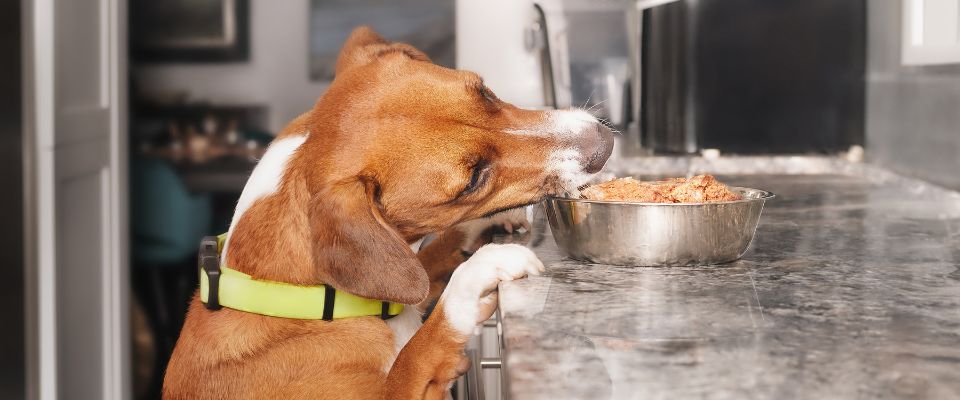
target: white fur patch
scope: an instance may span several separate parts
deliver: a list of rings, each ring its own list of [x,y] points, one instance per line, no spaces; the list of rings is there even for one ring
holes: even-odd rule
[[[547,170],[556,176],[561,187],[572,196],[577,196],[579,192],[578,188],[588,183],[593,174],[585,173],[581,154],[576,149],[570,148],[557,149],[549,156]],[[573,136],[583,134],[595,134],[595,128],[598,121],[594,116],[580,109],[573,110],[562,110],[554,111],[549,121],[554,125],[549,128],[566,136]]]
[[[398,315],[385,321],[394,334],[395,352],[385,367],[385,371],[389,373],[390,368],[402,349],[416,333],[422,325],[422,314],[415,305],[405,305],[404,310]],[[410,248],[414,253],[418,253],[425,237],[410,244]]]
[[[567,110],[555,110],[549,111],[548,117],[544,123],[532,129],[523,129],[507,130],[506,132],[511,134],[537,136],[550,136],[569,137],[578,135],[586,131],[592,131],[594,125],[599,122],[592,114],[580,109],[571,109]]]
[[[401,350],[420,328],[422,325],[422,315],[415,305],[405,305],[403,311],[398,315],[390,319],[386,320],[387,325],[392,329],[394,334],[395,348],[394,356],[389,361],[385,368],[388,373],[396,357]]]
[[[485,293],[495,289],[499,282],[517,279],[529,274],[536,275],[543,271],[544,266],[531,250],[523,246],[515,244],[489,244],[482,247],[472,256],[455,270],[441,297],[444,315],[454,329],[465,336],[472,335],[478,322],[481,302],[488,304],[494,299]]]
[[[580,109],[550,111],[549,116],[542,125],[529,130],[513,130],[508,132],[513,134],[524,135],[551,136],[570,140],[585,134],[595,134],[598,121],[592,114]],[[588,183],[593,174],[586,173],[583,169],[583,155],[571,144],[567,147],[558,148],[554,150],[547,160],[547,172],[557,177],[559,184],[565,191],[574,196],[578,195],[578,187]]]
[[[274,193],[278,188],[288,160],[293,154],[305,141],[308,135],[304,135],[288,137],[273,141],[270,145],[262,158],[252,172],[241,194],[221,253],[222,263],[226,265],[227,248],[229,241],[230,235],[243,214],[259,199]]]
[[[587,173],[584,169],[579,152],[573,149],[560,149],[553,152],[547,162],[547,171],[557,178],[558,182],[563,189],[572,195],[576,196],[579,192],[578,188],[588,183],[594,174]]]
[[[570,110],[560,110],[552,111],[549,120],[552,126],[549,130],[561,134],[574,136],[579,135],[585,132],[593,132],[598,121],[592,114],[580,109],[574,109]]]

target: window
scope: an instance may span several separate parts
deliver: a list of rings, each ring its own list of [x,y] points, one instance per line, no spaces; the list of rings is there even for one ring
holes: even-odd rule
[[[319,81],[332,79],[337,56],[344,41],[355,27],[362,25],[369,25],[388,40],[410,44],[424,52],[437,64],[453,68],[454,60],[454,2],[450,0],[407,0],[403,1],[367,0],[311,0],[310,21],[310,75],[312,80]]]

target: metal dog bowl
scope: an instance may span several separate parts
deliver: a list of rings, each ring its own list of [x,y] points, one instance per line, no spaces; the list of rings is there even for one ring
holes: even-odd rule
[[[685,203],[637,203],[613,201],[600,201],[566,198],[550,198],[545,201],[546,213],[556,244],[573,259],[608,264],[646,266],[708,265],[734,261],[743,255],[753,239],[765,200],[775,197],[772,193],[757,189],[729,187],[743,196],[742,200],[733,201],[689,204]]]

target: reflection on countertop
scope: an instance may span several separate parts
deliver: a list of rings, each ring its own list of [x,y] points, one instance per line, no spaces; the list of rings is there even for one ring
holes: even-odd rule
[[[545,275],[502,284],[500,296],[506,381],[512,399],[784,398],[960,398],[960,194],[894,175],[878,168],[831,159],[754,158],[720,162],[651,160],[656,166],[626,163],[623,169],[649,175],[715,172],[728,184],[772,190],[779,197],[766,205],[754,242],[740,261],[716,266],[669,268],[622,267],[584,263],[566,258],[555,245],[540,211],[529,242],[547,267]]]

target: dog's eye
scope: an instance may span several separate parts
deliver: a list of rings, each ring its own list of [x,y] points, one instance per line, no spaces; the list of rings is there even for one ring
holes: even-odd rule
[[[459,193],[458,197],[462,197],[475,191],[484,183],[490,169],[490,165],[483,163],[479,163],[472,168],[470,180],[463,190]]]

